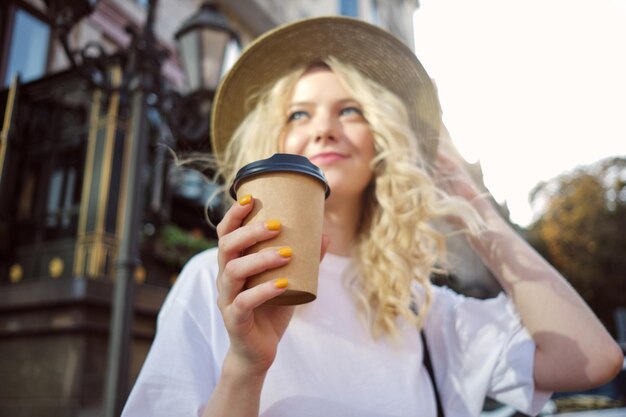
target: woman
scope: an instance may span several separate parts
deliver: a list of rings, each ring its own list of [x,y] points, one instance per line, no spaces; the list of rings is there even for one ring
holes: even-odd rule
[[[326,203],[318,299],[297,307],[269,306],[262,304],[289,288],[288,277],[244,290],[245,279],[264,270],[282,267],[297,255],[286,246],[242,257],[245,248],[280,235],[280,220],[241,225],[254,206],[254,196],[246,196],[233,203],[218,226],[219,248],[197,255],[184,269],[160,312],[156,338],[124,412],[125,416],[185,415],[222,416],[479,416],[486,395],[507,403],[529,414],[536,414],[553,391],[585,389],[606,382],[615,375],[622,363],[622,353],[598,320],[565,280],[516,234],[480,193],[443,143],[436,145],[440,134],[439,107],[431,81],[411,52],[389,33],[357,20],[336,17],[311,19],[287,25],[261,37],[246,50],[221,84],[214,107],[212,141],[226,187],[240,166],[282,151],[306,156],[323,170],[332,191]],[[431,285],[428,277],[445,263],[445,237],[433,225],[444,219],[455,222],[509,295],[481,302]],[[426,368],[432,358],[432,374]]]

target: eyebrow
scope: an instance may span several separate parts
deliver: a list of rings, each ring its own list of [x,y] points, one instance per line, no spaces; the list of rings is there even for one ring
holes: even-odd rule
[[[295,102],[289,103],[287,107],[305,106],[310,105],[314,105],[314,102],[308,101],[298,101],[300,102]],[[339,100],[338,99],[337,103],[342,104],[348,103],[352,103],[357,104],[360,108],[361,104],[358,101],[352,98],[344,98]]]

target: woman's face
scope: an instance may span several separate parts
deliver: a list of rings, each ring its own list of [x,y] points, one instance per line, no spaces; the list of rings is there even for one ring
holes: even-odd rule
[[[280,147],[282,152],[303,155],[323,170],[331,189],[331,196],[346,198],[353,197],[360,197],[371,180],[373,175],[370,165],[375,153],[373,137],[368,123],[364,117],[360,106],[341,84],[338,78],[330,69],[323,67],[316,67],[305,72],[295,85],[293,94],[287,105],[286,126],[281,139]]]

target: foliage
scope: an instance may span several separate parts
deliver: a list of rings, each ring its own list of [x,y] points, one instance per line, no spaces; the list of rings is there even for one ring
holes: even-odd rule
[[[533,202],[542,201],[544,206],[544,216],[530,227],[529,240],[574,286],[610,330],[614,330],[613,317],[616,307],[626,306],[626,157],[616,157],[600,161],[538,185],[530,196]]]
[[[575,395],[568,397],[558,398],[554,399],[555,404],[560,413],[572,412],[590,410],[595,410],[615,408],[623,406],[622,401],[614,399],[608,396],[600,395],[581,395]]]
[[[178,270],[194,255],[209,248],[216,246],[216,242],[203,236],[201,232],[192,231],[188,231],[173,224],[166,224],[159,229],[157,242],[155,250],[163,262]]]

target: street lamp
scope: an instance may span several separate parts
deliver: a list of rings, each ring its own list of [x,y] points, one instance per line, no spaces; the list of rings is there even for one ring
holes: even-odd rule
[[[229,42],[233,39],[237,39],[237,35],[225,17],[219,10],[215,1],[207,1],[201,7],[199,11],[184,22],[180,29],[176,32],[175,37],[179,45],[178,49],[184,69],[185,68],[190,91],[201,91],[214,93],[220,78],[224,61],[224,54]]]
[[[214,94],[223,71],[226,50],[231,42],[239,42],[237,34],[226,18],[220,11],[216,1],[205,1],[199,10],[182,24],[180,28],[175,34],[179,58],[186,73],[187,89],[185,94],[174,93],[168,94],[162,94],[160,105],[162,113],[166,117],[181,150],[206,151],[210,149],[209,133],[210,117],[210,111]]]
[[[148,101],[159,110],[176,136],[192,141],[209,135],[209,111],[213,94],[222,72],[225,50],[230,41],[238,37],[213,1],[207,1],[196,14],[186,21],[176,35],[184,68],[188,78],[189,92],[185,96],[163,87],[161,68],[165,53],[158,45],[153,29],[158,0],[150,0],[147,6],[147,16],[141,31],[132,31],[132,41],[128,49],[113,56],[106,55],[103,46],[91,41],[80,51],[73,51],[69,45],[69,34],[73,25],[93,10],[98,0],[45,0],[51,22],[55,27],[64,50],[73,67],[95,87],[109,93],[114,92],[127,96],[131,105],[131,124],[129,153],[125,158],[129,172],[123,188],[125,205],[123,215],[124,223],[122,227],[112,305],[108,362],[104,396],[104,417],[118,416],[129,391],[128,381],[131,334],[134,309],[134,272],[141,263],[139,256],[139,236],[143,213],[143,169],[148,151],[147,119]],[[122,70],[120,83],[112,84],[107,74],[109,65],[115,58]],[[205,104],[199,106],[198,100]]]

